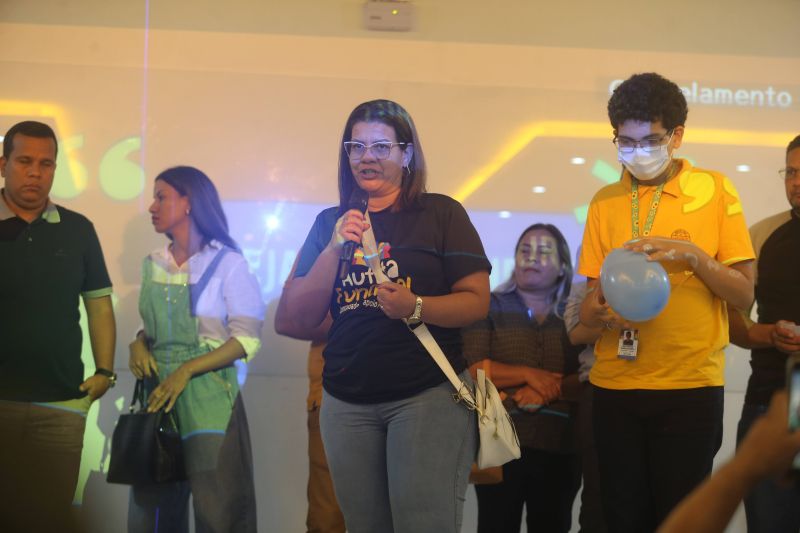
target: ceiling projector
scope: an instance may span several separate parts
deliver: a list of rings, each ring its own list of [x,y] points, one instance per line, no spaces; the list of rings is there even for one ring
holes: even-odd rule
[[[364,24],[367,29],[379,31],[409,31],[413,29],[414,21],[414,5],[410,2],[406,1],[384,0],[372,0],[364,3]]]

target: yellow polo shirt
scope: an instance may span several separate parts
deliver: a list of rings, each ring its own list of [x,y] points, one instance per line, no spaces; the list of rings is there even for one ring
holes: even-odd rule
[[[639,331],[638,353],[635,362],[618,358],[619,331],[605,331],[595,346],[596,360],[590,374],[590,381],[600,387],[619,390],[638,389],[684,389],[724,385],[724,347],[729,343],[726,305],[691,271],[686,262],[662,262],[669,275],[672,288],[669,303],[655,319],[635,324]],[[738,193],[728,178],[717,172],[694,168],[687,160],[677,159],[681,170],[665,184],[650,236],[690,241],[721,263],[728,265],[755,258]],[[599,278],[602,264],[608,254],[632,238],[631,177],[627,170],[620,181],[602,188],[595,196],[590,205],[584,234],[579,273],[590,278]],[[639,184],[639,224],[642,232],[656,187]]]

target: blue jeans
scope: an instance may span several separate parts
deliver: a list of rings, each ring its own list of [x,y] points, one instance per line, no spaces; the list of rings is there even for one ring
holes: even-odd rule
[[[768,479],[756,485],[745,499],[745,507],[747,527],[749,533],[783,532],[800,531],[800,491],[794,487],[781,487],[772,480]],[[754,422],[767,411],[768,405],[751,405],[745,404],[742,411],[742,415],[737,427],[737,448]]]
[[[320,420],[324,445],[335,490],[349,533],[457,533],[460,529],[470,466],[475,459],[478,439],[475,413],[453,399],[453,387],[448,381],[406,399],[376,404],[355,404],[342,401],[324,392]],[[460,378],[471,385],[471,381],[466,370]]]

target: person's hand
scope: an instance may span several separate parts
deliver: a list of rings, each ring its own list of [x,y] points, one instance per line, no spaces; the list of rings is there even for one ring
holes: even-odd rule
[[[525,380],[527,385],[541,397],[546,404],[559,398],[561,393],[561,386],[562,374],[547,371],[533,368],[525,368]]]
[[[103,396],[110,387],[111,382],[109,377],[97,374],[92,376],[87,379],[79,386],[79,390],[87,393],[91,400],[93,401]]]
[[[416,295],[406,287],[397,283],[391,282],[383,282],[377,286],[377,300],[383,311],[389,318],[397,319],[410,317],[414,312],[416,301]]]
[[[363,232],[369,228],[369,224],[366,222],[365,215],[357,209],[352,209],[348,211],[337,220],[329,245],[336,253],[340,252],[345,243],[351,241],[358,244],[361,243]]]
[[[170,412],[179,396],[185,388],[192,377],[191,373],[185,366],[181,366],[171,374],[154,389],[148,398],[148,412],[155,412],[166,406],[165,412]]]
[[[800,328],[791,321],[780,320],[775,324],[770,336],[771,343],[778,349],[786,353],[791,353],[800,351],[800,334],[795,332],[800,332]]]
[[[631,240],[624,244],[625,249],[636,252],[642,252],[648,255],[647,260],[653,262],[685,261],[693,270],[697,268],[701,257],[706,254],[694,244],[688,241],[655,237],[645,237]]]
[[[131,371],[137,379],[141,379],[158,375],[158,370],[156,361],[145,345],[141,338],[136,338],[129,346],[130,353],[129,358],[129,367]]]
[[[535,412],[547,404],[544,398],[537,392],[529,386],[525,385],[517,390],[512,397],[512,399],[520,409],[530,412]]]
[[[793,459],[800,451],[800,431],[790,432],[788,428],[788,399],[785,391],[778,391],[773,396],[767,413],[755,422],[741,444],[733,461],[744,473],[752,483],[767,477],[778,477],[785,474],[790,470]]]
[[[597,283],[591,293],[586,296],[589,323],[583,324],[589,327],[604,327],[609,330],[618,329],[627,329],[631,328],[631,324],[612,310],[604,297],[600,283]]]

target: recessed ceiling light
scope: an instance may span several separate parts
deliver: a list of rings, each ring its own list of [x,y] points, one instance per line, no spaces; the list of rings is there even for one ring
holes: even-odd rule
[[[512,215],[510,211],[505,210],[498,212],[498,216],[503,219],[507,219],[511,217]]]
[[[570,163],[574,165],[582,165],[586,163],[586,159],[582,157],[573,157],[570,159]]]
[[[751,168],[749,165],[745,164],[740,164],[736,166],[736,170],[739,172],[748,172],[752,169]]]
[[[539,185],[532,187],[532,192],[536,194],[541,194],[546,192],[546,187]]]

